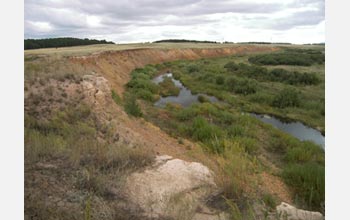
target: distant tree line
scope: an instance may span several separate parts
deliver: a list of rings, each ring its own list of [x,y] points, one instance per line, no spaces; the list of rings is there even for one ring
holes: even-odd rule
[[[105,40],[98,40],[85,38],[85,39],[74,38],[68,37],[64,37],[66,38],[58,38],[38,39],[25,39],[24,42],[24,48],[25,50],[29,49],[50,48],[63,47],[78,46],[82,45],[103,44],[114,44],[114,42],[109,42]]]
[[[160,40],[152,42],[155,43],[187,43],[185,42],[194,43],[219,43],[215,41],[202,41],[194,40],[178,39],[166,39],[164,40]]]

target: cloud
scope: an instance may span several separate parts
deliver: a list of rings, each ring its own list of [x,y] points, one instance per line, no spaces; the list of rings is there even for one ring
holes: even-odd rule
[[[316,0],[287,0],[283,1],[273,0],[266,0],[262,3],[257,0],[223,0],[219,1],[203,0],[136,0],[132,1],[124,0],[79,0],[75,1],[63,0],[25,0],[25,38],[33,38],[63,36],[104,38],[118,42],[130,42],[151,41],[164,38],[182,38],[215,40],[220,41],[224,38],[230,41],[237,41],[238,37],[234,31],[239,30],[247,34],[259,31],[273,33],[277,31],[288,30],[306,26],[314,27],[324,21],[324,1]],[[258,41],[267,39],[254,39]],[[253,36],[246,36],[247,39]]]

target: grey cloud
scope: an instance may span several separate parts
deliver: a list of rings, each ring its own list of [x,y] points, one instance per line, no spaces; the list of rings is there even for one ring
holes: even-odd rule
[[[273,23],[268,27],[270,28],[280,30],[286,30],[294,27],[301,26],[305,26],[316,25],[323,21],[324,19],[324,15],[318,11],[301,11],[303,12],[299,12],[292,14],[292,15],[285,18],[279,20]]]
[[[185,33],[182,34],[174,31],[165,30],[158,33],[146,33],[138,29],[149,30],[146,28],[154,28],[159,27],[159,29],[170,26],[186,28],[191,27],[195,28],[203,25],[216,24],[225,22],[211,16],[217,14],[226,14],[230,15],[231,21],[235,20],[235,24],[247,28],[285,30],[298,26],[317,24],[324,19],[324,1],[314,0],[296,0],[289,4],[277,3],[265,3],[240,0],[223,0],[219,1],[203,0],[135,0],[131,1],[127,0],[78,0],[74,1],[68,0],[25,0],[25,38],[67,36],[81,37],[100,36],[110,37],[110,40],[119,40],[123,41],[140,39],[139,40],[154,38],[181,38]],[[277,20],[272,16],[274,13],[281,12],[289,8],[294,8],[299,9],[304,7],[310,7],[315,9],[305,12],[297,12]],[[35,26],[37,22],[47,22],[52,28],[52,30],[42,30]],[[100,20],[100,24],[92,27],[88,20],[92,16],[97,16]],[[220,31],[213,29],[205,32],[209,37],[215,35],[220,35]],[[130,36],[130,33],[135,33],[139,36]],[[215,25],[210,25],[210,27],[215,27]],[[244,19],[238,19],[239,16]]]

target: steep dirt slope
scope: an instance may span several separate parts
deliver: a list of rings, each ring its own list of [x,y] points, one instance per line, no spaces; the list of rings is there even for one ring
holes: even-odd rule
[[[225,56],[235,54],[252,52],[275,51],[279,49],[275,47],[259,46],[247,45],[245,46],[240,46],[224,48],[220,48],[200,49],[196,48],[188,49],[138,49],[118,51],[108,51],[93,55],[72,57],[71,61],[82,65],[86,67],[86,69],[95,69],[109,81],[111,87],[120,95],[121,95],[124,90],[124,86],[130,79],[130,73],[134,68],[142,67],[147,64],[154,64],[183,59],[186,60],[191,60],[203,58]]]

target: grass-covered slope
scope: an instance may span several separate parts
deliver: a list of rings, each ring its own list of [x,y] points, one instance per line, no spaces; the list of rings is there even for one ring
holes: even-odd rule
[[[315,210],[324,211],[324,151],[318,146],[309,141],[303,142],[272,127],[250,116],[243,112],[257,112],[271,114],[294,120],[298,120],[322,130],[324,129],[324,65],[316,64],[309,67],[289,66],[257,66],[249,64],[248,60],[251,55],[236,55],[227,57],[210,59],[203,59],[196,61],[178,61],[151,66],[134,71],[132,79],[128,85],[126,95],[135,94],[136,98],[145,100],[142,106],[143,117],[160,127],[171,135],[178,138],[187,138],[200,143],[205,153],[220,158],[220,170],[217,175],[224,176],[221,181],[225,197],[229,200],[234,201],[240,206],[248,201],[264,198],[254,183],[259,175],[265,172],[271,172],[276,174],[292,188],[294,201],[302,207]],[[166,108],[160,109],[153,106],[154,99],[162,93],[161,87],[156,90],[152,89],[151,78],[165,70],[170,70],[176,78],[180,80],[194,92],[213,95],[222,100],[225,104],[217,103],[198,103],[186,108],[174,104],[168,104]],[[140,79],[145,80],[143,84],[136,87],[129,86]]]

